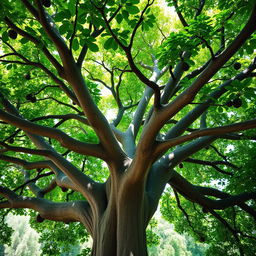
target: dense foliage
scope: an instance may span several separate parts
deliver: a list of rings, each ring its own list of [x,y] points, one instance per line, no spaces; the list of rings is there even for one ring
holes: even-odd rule
[[[198,241],[208,244],[206,255],[256,255],[255,162],[256,92],[255,88],[256,64],[256,9],[254,0],[200,0],[172,0],[160,1],[118,0],[95,1],[79,0],[1,0],[0,29],[1,34],[0,59],[1,74],[0,89],[0,178],[0,214],[4,218],[11,208],[15,214],[31,215],[31,224],[41,235],[43,255],[59,255],[61,251],[69,251],[72,244],[83,244],[90,234],[94,240],[92,255],[100,256],[100,236],[111,238],[111,231],[118,237],[109,243],[123,256],[129,251],[141,256],[133,240],[145,241],[124,233],[133,232],[131,223],[139,223],[134,231],[140,238],[145,236],[145,230],[137,233],[136,228],[146,228],[160,201],[162,216],[174,225],[177,232],[190,234]],[[0,244],[10,242],[11,230],[2,220]],[[148,231],[153,240],[158,238]],[[116,226],[118,231],[108,230]]]

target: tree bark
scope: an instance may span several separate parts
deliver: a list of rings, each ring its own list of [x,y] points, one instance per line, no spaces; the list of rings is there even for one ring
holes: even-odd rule
[[[146,235],[146,228],[144,222],[145,222],[139,210],[133,206],[138,204],[132,200],[131,202],[126,204],[127,205],[118,206],[120,214],[116,214],[112,208],[110,213],[106,213],[103,217],[98,223],[94,230],[92,251],[91,255],[94,256],[147,256]]]
[[[130,184],[126,181],[124,182],[120,182],[118,188],[115,192],[112,191],[106,210],[98,219],[97,223],[94,229],[93,240],[92,256],[147,256],[146,236],[147,216],[147,199],[145,195],[143,187],[134,184]]]

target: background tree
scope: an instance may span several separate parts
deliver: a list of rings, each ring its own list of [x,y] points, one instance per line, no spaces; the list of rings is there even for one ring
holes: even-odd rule
[[[208,245],[200,243],[194,241],[194,239],[186,234],[185,235],[181,235],[173,230],[172,224],[171,224],[160,218],[158,223],[154,218],[150,223],[148,230],[152,230],[157,238],[154,239],[152,244],[148,243],[148,253],[153,256],[155,255],[164,256],[168,255],[169,256],[175,256],[173,255],[182,256],[201,256],[205,255],[205,252],[208,246]],[[152,222],[154,223],[152,228]]]
[[[1,185],[0,189],[2,214],[6,214],[6,208],[17,209],[17,213],[27,213],[26,209],[33,209],[37,214],[38,228],[47,233],[48,220],[67,223],[79,221],[93,238],[92,255],[147,255],[145,230],[157,207],[168,183],[173,192],[167,189],[162,201],[162,211],[166,219],[173,221],[178,230],[185,230],[194,234],[195,238],[213,245],[209,249],[211,254],[224,251],[229,255],[255,255],[255,200],[256,196],[253,161],[256,120],[255,115],[255,73],[256,63],[255,52],[256,8],[254,0],[240,1],[175,1],[165,1],[177,15],[179,23],[167,12],[163,2],[130,0],[126,1],[96,1],[74,0],[64,1],[36,0],[3,0],[1,4],[1,62],[3,68],[0,93],[1,105],[0,113],[1,125]],[[87,238],[80,225],[74,224],[74,231],[68,242]],[[108,89],[112,96],[101,97],[100,86]]]
[[[9,215],[6,219],[8,225],[12,227],[15,230],[12,235],[12,242],[10,246],[5,247],[4,254],[2,255],[7,255],[28,256],[33,255],[37,256],[41,254],[40,249],[40,245],[38,241],[39,237],[38,233],[30,227],[29,222],[29,218],[25,216],[19,216]]]

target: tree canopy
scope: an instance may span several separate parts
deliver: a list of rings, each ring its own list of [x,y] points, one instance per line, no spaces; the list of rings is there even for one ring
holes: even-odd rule
[[[42,233],[44,255],[58,255],[63,247],[84,242],[90,234],[93,239],[92,255],[146,256],[146,229],[160,202],[161,212],[164,218],[174,224],[176,231],[189,233],[198,241],[208,243],[207,255],[255,255],[256,205],[255,167],[256,113],[255,99],[256,53],[256,5],[254,0],[188,0],[121,0],[117,1],[109,0],[1,0],[0,29],[1,33],[0,60],[1,71],[0,92],[0,213],[4,218],[11,208],[17,214],[31,215],[31,225]],[[0,242],[7,241],[11,231],[3,222]]]

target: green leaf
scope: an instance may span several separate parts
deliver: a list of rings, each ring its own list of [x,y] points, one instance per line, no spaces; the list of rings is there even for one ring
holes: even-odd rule
[[[36,31],[31,28],[32,27],[26,26],[25,29],[27,32],[33,35],[36,35],[37,34]]]
[[[77,38],[74,38],[73,42],[72,43],[72,48],[75,52],[76,51],[79,49],[79,43]]]
[[[107,39],[104,44],[104,48],[107,50],[111,48],[112,48],[112,44],[114,40],[112,37],[111,37]]]
[[[124,17],[120,14],[119,13],[116,17],[117,22],[120,24],[122,22],[123,18]]]
[[[59,27],[59,33],[62,35],[66,33],[69,29],[69,24],[65,23],[63,24]]]
[[[60,22],[64,20],[64,19],[68,19],[68,21],[71,17],[71,14],[69,10],[65,10],[61,12],[60,12],[55,15],[54,19],[56,22]]]
[[[114,50],[116,50],[118,47],[117,43],[115,41],[111,36],[110,38],[108,38],[104,44],[104,48],[107,50],[111,49],[112,48]]]
[[[136,26],[137,22],[137,21],[138,20],[134,19],[129,21],[129,25],[133,28]]]
[[[136,14],[140,12],[139,8],[136,6],[130,5],[132,6],[128,5],[127,4],[126,9],[129,13],[130,14]]]
[[[137,4],[141,2],[138,0],[129,0],[128,2],[133,4]]]
[[[122,13],[124,19],[127,20],[128,20],[129,16],[129,12],[125,10],[123,10]]]
[[[104,20],[100,19],[102,18],[94,17],[93,19],[93,23],[96,27],[105,26],[105,24]]]
[[[20,41],[22,44],[25,44],[30,41],[26,38],[21,38]]]
[[[5,40],[5,42],[9,40],[8,32],[6,31],[2,34],[2,38],[4,42]]]
[[[97,44],[90,42],[87,43],[89,49],[93,52],[98,52],[99,50],[99,48]]]
[[[6,66],[7,71],[8,70],[12,69],[13,65],[12,67],[12,64],[10,64]]]
[[[110,6],[111,6],[115,5],[115,1],[113,0],[108,0],[107,4]]]

